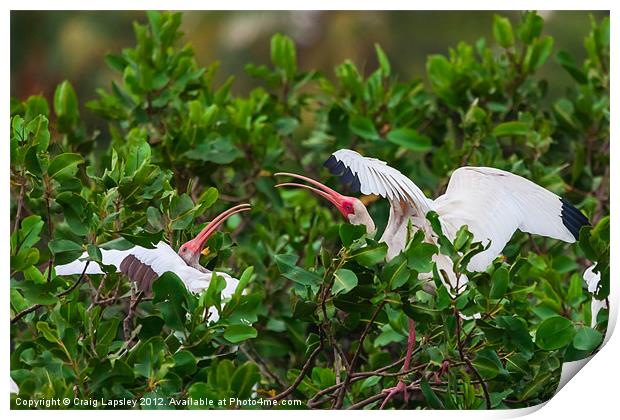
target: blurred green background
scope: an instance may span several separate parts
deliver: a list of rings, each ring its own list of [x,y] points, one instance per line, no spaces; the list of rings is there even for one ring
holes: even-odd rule
[[[222,64],[218,74],[220,82],[233,74],[236,79],[232,90],[240,94],[252,87],[253,81],[244,71],[244,63],[266,64],[269,59],[269,39],[274,32],[286,33],[296,41],[301,69],[317,68],[332,78],[334,66],[349,58],[368,73],[377,66],[373,44],[379,42],[391,60],[393,70],[403,80],[422,76],[427,55],[437,53],[444,54],[461,40],[473,43],[481,36],[492,41],[491,26],[494,11],[389,11],[383,12],[323,11],[195,11],[185,13],[182,28],[196,52],[199,66],[218,60]],[[12,11],[11,16],[11,96],[23,99],[32,94],[43,94],[50,100],[57,84],[66,79],[70,80],[76,90],[81,103],[95,97],[94,87],[109,85],[111,79],[117,76],[104,65],[105,53],[119,51],[124,47],[133,44],[132,20],[146,21],[145,13],[140,11],[70,11]],[[608,12],[566,11],[542,11],[545,22],[544,33],[555,37],[557,50],[568,50],[580,63],[584,56],[582,41],[589,29],[589,14],[599,17]],[[550,86],[549,101],[561,94],[570,83],[569,75],[553,60],[549,60],[539,75],[555,82]],[[520,12],[503,11],[498,12],[516,22]]]

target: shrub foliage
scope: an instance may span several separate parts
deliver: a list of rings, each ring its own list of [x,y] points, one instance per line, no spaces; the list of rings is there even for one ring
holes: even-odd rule
[[[215,84],[216,63],[201,67],[179,30],[182,14],[150,12],[146,24],[134,23],[136,44],[104,59],[119,77],[84,105],[68,81],[62,82],[49,102],[42,96],[11,100],[11,375],[20,387],[20,398],[143,399],[143,406],[176,408],[174,399],[194,398],[192,406],[205,408],[198,399],[258,398],[302,400],[301,408],[373,408],[383,400],[381,391],[403,378],[411,390],[407,407],[459,409],[524,407],[545,401],[555,392],[563,363],[590,355],[602,342],[608,312],[600,311],[596,328],[591,328],[590,299],[582,278],[583,269],[595,261],[603,279],[595,297],[605,299],[609,292],[609,20],[593,21],[584,43],[586,59],[580,64],[543,33],[543,19],[535,13],[524,13],[517,24],[499,15],[492,21],[494,39],[459,43],[446,54],[428,56],[425,78],[399,78],[393,73],[386,53],[376,44],[377,69],[365,75],[348,59],[328,75],[298,67],[294,42],[283,34],[272,36],[270,65],[247,65],[245,70],[256,79],[256,87],[246,94],[234,94],[234,78]],[[593,225],[582,229],[579,243],[571,245],[518,233],[485,273],[471,273],[467,291],[453,298],[441,284],[435,269],[436,293],[426,290],[416,274],[434,270],[430,256],[438,250],[413,234],[402,254],[385,264],[386,246],[340,219],[329,207],[304,191],[276,190],[273,173],[284,169],[332,182],[320,165],[330,153],[345,146],[389,162],[415,181],[432,198],[442,193],[453,170],[464,165],[493,166],[521,175],[571,200],[589,216]],[[250,201],[253,213],[233,220],[210,240],[203,266],[224,269],[242,280],[232,299],[221,302],[222,279],[216,279],[201,295],[190,294],[172,272],[156,280],[152,299],[142,300],[127,323],[130,291],[128,280],[107,267],[105,275],[57,277],[52,268],[88,252],[92,265],[101,260],[101,248],[123,249],[134,244],[148,247],[163,239],[175,247],[196,234],[206,221],[231,204]],[[454,259],[457,272],[464,272],[467,260],[482,248],[464,228],[453,243],[442,238],[440,248]],[[572,86],[559,98],[547,98],[548,81],[537,76],[538,69],[552,59],[572,76]],[[417,335],[411,370],[399,371],[405,351],[408,316],[416,321]],[[389,214],[387,203],[365,198],[381,231]],[[86,125],[81,116],[94,112],[107,126],[102,132]],[[205,313],[214,306],[221,312],[218,322],[205,321]],[[403,399],[395,398],[387,407],[404,407]],[[229,401],[218,408],[247,407]],[[482,319],[462,318],[479,312]],[[429,215],[438,233],[437,219]]]

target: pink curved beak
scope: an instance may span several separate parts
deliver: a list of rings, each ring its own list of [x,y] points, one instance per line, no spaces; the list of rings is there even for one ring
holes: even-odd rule
[[[240,204],[225,211],[220,214],[209,223],[191,242],[195,241],[199,250],[203,249],[204,245],[209,238],[217,228],[223,224],[228,218],[235,214],[251,210],[251,205],[247,203],[243,204]]]
[[[273,174],[276,176],[288,176],[305,181],[319,188],[315,188],[308,185],[296,183],[281,183],[276,185],[276,187],[298,187],[307,189],[324,198],[336,206],[341,213],[346,217],[341,208],[343,200],[347,198],[334,190],[319,182],[308,177],[296,174],[283,172]]]

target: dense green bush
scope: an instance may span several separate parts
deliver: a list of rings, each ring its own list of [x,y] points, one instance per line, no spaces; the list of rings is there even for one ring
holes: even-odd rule
[[[270,66],[246,65],[257,86],[246,95],[233,94],[234,79],[214,84],[217,62],[203,68],[196,62],[191,46],[182,44],[181,14],[151,12],[147,24],[135,24],[136,46],[106,57],[106,62],[120,77],[83,107],[67,80],[57,87],[51,106],[42,96],[11,100],[11,188],[13,232],[11,238],[11,375],[20,387],[19,398],[71,398],[85,399],[144,398],[142,408],[162,403],[169,408],[186,397],[213,399],[211,408],[224,398],[271,397],[302,400],[298,408],[379,407],[382,389],[394,385],[400,376],[411,386],[410,408],[512,408],[539,404],[554,395],[563,362],[587,357],[600,345],[606,326],[607,311],[600,311],[596,330],[591,327],[590,300],[582,278],[583,269],[595,261],[603,279],[596,297],[606,299],[609,290],[609,19],[594,22],[584,43],[587,59],[579,64],[544,35],[542,17],[526,12],[515,26],[499,15],[492,22],[495,42],[458,43],[448,54],[427,57],[427,78],[399,79],[392,73],[387,55],[376,45],[378,68],[366,76],[349,60],[338,66],[332,76],[298,69],[294,42],[279,33],[272,37]],[[571,245],[518,233],[486,273],[471,273],[467,291],[452,299],[435,274],[436,294],[424,290],[416,274],[434,269],[430,257],[438,249],[415,234],[402,254],[385,264],[385,246],[342,220],[328,207],[304,191],[276,190],[272,172],[286,170],[328,180],[320,164],[334,151],[344,146],[390,162],[433,198],[443,192],[452,170],[464,165],[492,166],[520,174],[571,200],[589,216],[594,226],[582,228],[580,243]],[[164,238],[175,248],[197,232],[218,211],[248,200],[254,206],[251,215],[230,219],[226,231],[211,238],[203,266],[224,269],[242,281],[230,302],[220,302],[221,278],[200,295],[191,295],[171,272],[155,281],[153,298],[141,301],[128,331],[121,325],[129,307],[129,283],[122,274],[57,277],[51,267],[74,260],[86,249],[94,264],[101,259],[100,249],[152,244]],[[537,77],[537,69],[553,58],[575,81],[561,98],[547,98],[548,81]],[[459,273],[480,248],[463,229],[454,244],[443,239],[441,250],[451,256]],[[408,315],[417,322],[417,340],[411,372],[399,373],[405,350]],[[387,202],[364,197],[381,232],[389,215]],[[94,113],[108,124],[102,133],[84,124],[83,113]],[[219,322],[204,322],[205,311],[213,305],[223,308]],[[482,312],[480,320],[463,320],[458,314],[470,315]],[[396,397],[387,407],[403,407],[403,401]],[[224,407],[249,406],[226,400]]]

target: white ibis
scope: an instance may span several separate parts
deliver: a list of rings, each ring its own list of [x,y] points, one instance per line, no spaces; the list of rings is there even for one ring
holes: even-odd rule
[[[102,264],[115,266],[118,272],[126,274],[139,290],[147,294],[151,292],[153,281],[165,272],[174,272],[191,292],[198,293],[208,287],[213,273],[200,265],[199,260],[207,241],[214,231],[229,217],[238,213],[251,210],[250,204],[240,204],[220,214],[214,219],[193,239],[181,245],[177,254],[167,243],[161,241],[152,249],[136,246],[126,250],[102,250]],[[84,270],[89,255],[85,252],[80,259],[67,264],[55,267],[56,275],[66,275],[81,274]],[[218,276],[223,277],[226,282],[226,287],[222,292],[222,297],[230,297],[234,292],[239,281],[226,273],[216,272]],[[90,263],[86,269],[85,274],[105,274],[97,264]]]
[[[16,383],[11,377],[10,379],[10,394],[19,394],[19,387]]]
[[[387,260],[399,254],[406,245],[408,223],[410,219],[414,229],[423,229],[427,242],[436,244],[437,239],[425,215],[432,210],[438,214],[444,235],[453,241],[460,227],[466,225],[476,240],[489,247],[472,258],[467,267],[472,272],[484,271],[501,252],[516,230],[549,237],[571,243],[578,239],[580,227],[589,223],[587,218],[568,201],[524,178],[499,169],[484,167],[462,167],[454,171],[444,194],[434,200],[429,199],[412,181],[396,169],[377,159],[365,157],[352,150],[341,149],[330,156],[325,165],[333,175],[340,176],[343,183],[348,184],[353,192],[378,195],[390,201],[390,214],[388,222],[380,241],[388,245]],[[277,173],[276,176],[288,176],[303,180],[315,186],[293,183],[281,183],[279,187],[289,186],[306,188],[323,197],[335,205],[349,223],[365,225],[368,233],[375,232],[375,224],[363,203],[356,198],[342,195],[330,188],[308,177],[290,173]],[[434,254],[433,259],[439,270],[447,274],[450,288],[458,295],[468,279],[463,275],[457,279],[450,258],[441,254]],[[415,342],[410,338],[415,335],[414,324],[410,321],[410,335],[407,354],[410,355]],[[393,394],[407,389],[400,381],[398,386],[389,390],[385,403]],[[432,273],[422,273],[420,277],[427,279],[432,277]],[[407,356],[405,369],[410,365]]]
[[[592,265],[586,269],[583,276],[588,288],[588,291],[592,294],[591,307],[591,327],[594,328],[597,323],[597,316],[600,309],[607,308],[607,300],[602,300],[596,299],[594,296],[598,288],[601,278],[600,272],[594,272],[596,265]]]

